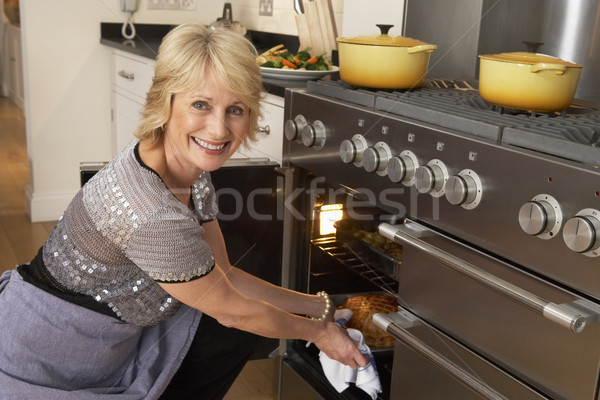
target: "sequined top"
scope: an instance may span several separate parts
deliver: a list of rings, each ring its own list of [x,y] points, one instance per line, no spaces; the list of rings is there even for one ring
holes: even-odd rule
[[[115,159],[92,177],[73,199],[43,247],[43,262],[50,274],[67,289],[93,297],[97,301],[107,304],[121,320],[137,325],[146,326],[166,320],[176,312],[181,304],[159,286],[157,282],[183,282],[200,277],[210,272],[214,266],[212,251],[202,237],[204,230],[201,223],[216,218],[217,210],[214,189],[208,172],[204,172],[192,186],[193,210],[182,203],[171,193],[156,172],[145,166],[137,154],[137,141],[132,141]]]

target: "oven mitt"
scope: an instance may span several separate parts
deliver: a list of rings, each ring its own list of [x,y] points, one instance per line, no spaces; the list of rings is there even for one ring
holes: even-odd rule
[[[347,331],[351,338],[357,342],[359,350],[364,354],[369,356],[370,362],[364,367],[359,367],[356,370],[344,365],[337,361],[331,359],[321,351],[319,355],[319,358],[326,377],[335,389],[340,393],[349,387],[349,383],[353,383],[359,388],[366,392],[374,400],[377,398],[377,394],[382,391],[381,385],[373,356],[369,347],[365,344],[363,335],[359,330],[348,328]]]

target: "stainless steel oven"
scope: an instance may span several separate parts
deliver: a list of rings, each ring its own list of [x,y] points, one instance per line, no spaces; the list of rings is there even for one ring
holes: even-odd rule
[[[394,348],[383,352],[376,360],[384,389],[379,399],[598,399],[600,366],[600,212],[600,102],[576,99],[570,108],[559,113],[535,114],[493,107],[481,100],[475,83],[435,80],[414,91],[375,91],[351,87],[339,81],[311,81],[305,89],[286,90],[284,162],[285,177],[283,282],[292,288],[312,293],[323,290],[335,295],[382,291],[398,298],[399,313],[374,315],[375,323],[396,338]],[[359,389],[337,394],[324,377],[313,349],[298,341],[286,341],[280,347],[281,363],[279,387],[280,399],[327,399],[366,398]],[[331,205],[339,207],[342,220],[370,222],[372,230],[402,247],[401,259],[378,259],[358,251],[338,234],[321,232],[321,223]]]

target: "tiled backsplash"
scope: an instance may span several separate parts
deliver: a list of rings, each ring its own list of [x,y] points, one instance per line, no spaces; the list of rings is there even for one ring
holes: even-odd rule
[[[286,34],[293,35],[297,35],[297,30],[295,18],[296,12],[294,9],[294,0],[273,0],[273,16],[259,16],[259,0],[233,0],[232,3],[234,18],[245,25],[250,29],[254,30]],[[331,0],[333,10],[337,26],[339,32],[342,22],[344,0]]]
[[[245,25],[247,29],[268,32],[292,35],[298,35],[295,19],[294,0],[273,0],[273,16],[259,16],[259,0],[228,0],[232,5],[232,13],[233,19]],[[196,11],[164,10],[148,10],[148,0],[139,0],[138,10],[134,16],[134,22],[152,24],[176,24],[193,21],[208,24],[215,22],[217,18],[222,16],[223,8],[225,1],[203,0],[197,0]],[[338,32],[341,32],[343,14],[344,0],[331,0]],[[116,17],[118,22],[118,18],[125,19],[127,14],[121,12]]]
[[[401,35],[404,4],[404,0],[330,0],[332,7],[338,35],[353,36],[360,34],[376,34],[380,31],[375,27],[375,23],[391,24],[395,26],[389,34]],[[260,0],[229,0],[232,6],[232,19],[246,26],[249,30],[297,36],[298,32],[296,24],[296,12],[294,8],[294,0],[273,0],[273,16],[263,16],[259,15]],[[148,5],[151,0],[138,0],[138,10],[134,16],[134,22],[150,24],[177,24],[193,21],[209,24],[222,16],[225,0],[196,0],[196,10],[191,11],[183,10],[149,10]],[[118,0],[111,0],[110,8],[114,10],[115,20],[105,22],[122,22],[127,18],[127,14],[119,11]]]

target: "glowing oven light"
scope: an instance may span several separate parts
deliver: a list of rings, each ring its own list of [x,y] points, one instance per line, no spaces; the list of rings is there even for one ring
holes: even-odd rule
[[[335,233],[334,223],[339,220],[343,217],[342,204],[332,204],[330,205],[323,205],[320,209],[319,217],[320,223],[320,235],[327,235]]]

